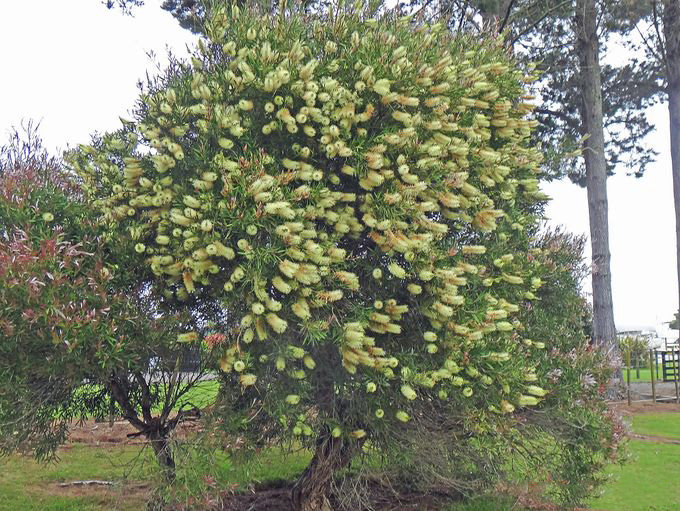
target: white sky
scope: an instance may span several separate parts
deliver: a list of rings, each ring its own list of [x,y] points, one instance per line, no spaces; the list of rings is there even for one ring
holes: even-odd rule
[[[167,45],[177,53],[184,54],[186,45],[193,39],[190,33],[180,28],[171,16],[159,8],[160,0],[147,0],[145,7],[136,10],[135,17],[126,17],[115,11],[109,11],[96,0],[22,0],[18,2],[3,2],[3,11],[0,17],[0,61],[3,70],[0,79],[0,144],[10,128],[30,118],[41,122],[40,134],[49,150],[63,149],[69,144],[86,143],[93,131],[104,131],[119,128],[118,116],[125,117],[137,97],[136,81],[154,68],[146,54],[151,49],[162,59]],[[668,115],[665,103],[649,110],[648,117],[658,127],[647,142],[661,153],[642,179],[618,175],[608,180],[614,309],[617,328],[641,324],[653,326],[670,319],[677,308],[674,219],[669,149]],[[543,189],[554,198],[547,211],[551,225],[561,224],[574,233],[589,233],[586,192],[568,182],[545,184]]]

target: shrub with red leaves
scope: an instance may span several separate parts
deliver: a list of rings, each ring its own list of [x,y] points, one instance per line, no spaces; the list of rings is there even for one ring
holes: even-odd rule
[[[71,422],[84,417],[102,417],[113,412],[122,416],[148,439],[169,476],[174,472],[174,461],[168,436],[180,421],[199,415],[193,404],[186,402],[186,393],[201,380],[212,363],[208,352],[194,372],[180,374],[188,353],[184,345],[177,343],[178,332],[191,318],[174,314],[163,307],[151,288],[138,278],[128,260],[117,256],[119,246],[98,235],[99,226],[90,220],[88,204],[82,200],[77,181],[63,170],[60,161],[49,156],[42,148],[40,140],[29,124],[25,137],[15,134],[8,145],[0,148],[0,456],[19,451],[32,451],[40,460],[53,458],[57,446],[65,441]]]

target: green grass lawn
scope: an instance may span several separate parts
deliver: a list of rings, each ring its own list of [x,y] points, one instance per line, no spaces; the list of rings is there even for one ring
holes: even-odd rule
[[[604,487],[602,496],[591,500],[590,504],[593,508],[616,511],[678,511],[680,507],[680,486],[678,482],[678,475],[680,471],[680,445],[664,444],[633,440],[629,445],[631,456],[630,462],[623,466],[614,466],[609,471],[612,480]]]
[[[131,447],[115,447],[107,448],[76,445],[60,451],[59,463],[39,464],[29,457],[15,456],[0,460],[0,511],[101,511],[105,509],[135,510],[143,508],[146,497],[139,491],[135,497],[123,484],[123,477],[127,471],[130,482],[144,480],[146,476],[141,465],[132,463],[140,449]],[[119,484],[109,491],[103,492],[90,491],[80,496],[73,495],[70,490],[60,490],[56,485],[61,482],[92,479],[114,481]]]
[[[60,450],[60,463],[41,465],[29,458],[17,455],[0,461],[0,511],[98,511],[111,510],[130,511],[142,509],[157,476],[154,462],[148,449],[141,454],[138,446],[100,447],[76,444]],[[680,445],[633,440],[629,444],[630,462],[622,466],[612,466],[608,472],[610,480],[602,490],[602,495],[589,501],[590,508],[614,511],[676,511],[680,509],[680,486],[677,482],[680,471]],[[280,449],[268,449],[246,463],[232,463],[226,455],[212,452],[209,457],[193,457],[189,464],[178,458],[179,466],[178,481],[197,489],[208,466],[219,488],[234,487],[244,489],[253,484],[293,479],[303,471],[311,456],[307,452],[285,453]],[[680,413],[656,413],[634,416],[632,429],[638,433],[680,439]],[[521,511],[510,499],[484,497],[450,505],[445,511]],[[59,489],[57,483],[86,479],[101,479],[117,482],[114,488],[79,491]]]
[[[633,416],[633,430],[637,433],[647,435],[653,435],[680,440],[680,413],[651,413]]]
[[[197,383],[188,391],[186,395],[179,399],[175,411],[185,404],[195,406],[202,409],[211,405],[215,402],[219,389],[219,380],[206,380]]]
[[[639,369],[639,378],[638,373],[636,369],[631,369],[630,374],[631,378],[631,382],[651,382],[651,373],[649,368],[644,369]],[[625,368],[623,373],[624,377],[624,381],[627,381],[627,372]],[[657,380],[661,379],[661,371],[659,368],[659,374]]]
[[[60,449],[58,463],[40,464],[29,457],[17,455],[0,460],[0,511],[137,511],[144,508],[150,490],[158,481],[158,472],[150,450],[135,446],[122,446],[102,447],[77,444]],[[298,476],[308,464],[310,457],[309,452],[297,452],[289,453],[273,448],[244,463],[232,464],[226,455],[211,453],[209,457],[198,454],[187,460],[178,455],[177,482],[193,490],[203,488],[203,476],[208,473],[215,478],[220,488],[231,487],[245,489],[251,484],[291,480]],[[58,487],[58,483],[93,479],[111,481],[116,485],[111,488],[98,487],[84,490],[74,488],[64,489]],[[186,495],[177,495],[181,499]]]
[[[522,509],[517,507],[517,506],[513,499],[492,497],[482,497],[478,498],[472,499],[463,502],[452,504],[446,508],[446,511],[525,511]]]

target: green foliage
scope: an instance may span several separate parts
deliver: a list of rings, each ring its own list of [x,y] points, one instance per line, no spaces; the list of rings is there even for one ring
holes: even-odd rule
[[[640,367],[648,364],[649,354],[649,344],[646,338],[639,337],[628,336],[622,339],[619,339],[619,346],[624,362],[624,367],[627,363],[627,357],[630,355],[631,367]]]
[[[601,356],[588,347],[587,309],[578,289],[586,271],[581,259],[583,241],[556,231],[534,240],[543,203],[536,177],[542,157],[530,143],[534,122],[526,118],[532,107],[525,102],[525,83],[533,80],[519,71],[499,41],[480,42],[466,36],[452,38],[442,25],[419,26],[409,18],[371,18],[371,13],[269,16],[232,8],[214,9],[190,65],[178,63],[143,92],[134,119],[68,156],[111,239],[128,248],[170,304],[191,309],[208,302],[216,304],[224,320],[207,341],[221,353],[222,387],[217,408],[221,426],[262,443],[269,439],[312,447],[316,439],[333,437],[353,449],[379,454],[403,488],[472,491],[506,477],[513,456],[521,456],[529,473],[540,479],[562,481],[553,491],[565,502],[579,502],[598,481],[595,472],[616,455],[619,432],[600,395],[610,371]],[[201,342],[200,331],[186,331],[177,338],[184,342]]]
[[[73,177],[64,171],[60,162],[45,153],[35,132],[29,124],[25,138],[16,133],[0,153],[0,417],[0,455],[30,450],[40,459],[52,459],[58,446],[65,440],[71,422],[80,418],[120,413],[144,434],[155,432],[154,426],[169,433],[180,419],[170,419],[170,412],[178,405],[191,406],[185,395],[201,377],[201,372],[181,380],[177,377],[186,354],[186,348],[176,343],[177,331],[188,320],[168,313],[158,318],[158,302],[135,275],[134,266],[127,267],[125,254],[118,258],[120,246],[102,243],[101,229],[90,220],[92,216]]]
[[[511,498],[489,497],[482,497],[478,498],[472,499],[463,502],[451,505],[445,508],[445,511],[522,511],[522,509],[518,507],[516,502]]]
[[[197,295],[215,297],[228,312],[230,327],[224,334],[222,369],[263,412],[259,415],[286,435],[309,436],[324,425],[338,434],[378,437],[416,414],[418,404],[439,399],[494,415],[537,404],[545,391],[526,382],[526,375],[535,373],[535,355],[545,345],[523,338],[519,301],[535,297],[537,264],[527,259],[528,230],[536,223],[532,213],[540,197],[535,176],[541,156],[527,145],[533,123],[524,117],[532,108],[521,101],[525,78],[494,42],[480,44],[466,38],[452,39],[441,26],[413,29],[408,19],[363,20],[355,13],[331,19],[262,17],[235,9],[215,12],[190,66],[183,66],[162,85],[143,94],[135,120],[126,122],[123,130],[71,155],[70,160],[114,236],[129,247],[129,239],[166,295],[191,304]],[[198,335],[188,331],[181,340],[196,340]]]
[[[611,460],[617,459],[622,427],[609,412],[601,393],[610,377],[610,371],[601,354],[589,347],[587,328],[589,312],[585,299],[580,295],[580,284],[587,272],[583,259],[584,239],[557,230],[536,237],[530,256],[540,263],[540,278],[545,282],[536,293],[538,297],[521,313],[526,337],[537,343],[547,343],[548,349],[536,352],[539,359],[535,373],[525,375],[528,384],[536,384],[548,392],[538,407],[507,417],[484,416],[481,412],[467,417],[455,409],[439,409],[428,414],[428,421],[423,420],[411,431],[399,437],[388,453],[387,473],[402,486],[412,487],[420,491],[453,491],[473,495],[502,481],[527,481],[542,482],[551,498],[567,504],[580,503],[603,480],[599,472]]]

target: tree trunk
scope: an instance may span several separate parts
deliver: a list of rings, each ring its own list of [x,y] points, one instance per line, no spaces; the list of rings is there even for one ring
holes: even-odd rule
[[[176,467],[174,459],[167,435],[160,431],[153,431],[147,437],[148,441],[150,442],[156,456],[157,461],[167,482],[171,483],[174,481],[176,473]]]
[[[327,427],[323,429],[318,438],[314,455],[308,466],[293,487],[291,495],[292,504],[295,511],[332,511],[333,508],[329,500],[332,480],[335,473],[339,470],[349,465],[356,450],[360,444],[356,442],[350,443],[345,439],[333,437]]]
[[[665,0],[664,4],[663,21],[664,34],[666,43],[665,50],[669,109],[672,175],[673,179],[673,192],[675,209],[676,231],[676,263],[679,299],[678,303],[680,306],[680,0]]]
[[[583,154],[585,162],[592,256],[593,320],[593,342],[604,351],[614,366],[620,368],[621,360],[616,340],[616,332],[614,322],[611,283],[608,221],[607,181],[602,103],[601,70],[599,60],[599,43],[597,31],[598,12],[595,0],[577,0],[575,18],[576,49],[580,62],[581,112],[582,133],[588,136],[583,147]],[[614,391],[621,378],[619,368],[612,386]]]

